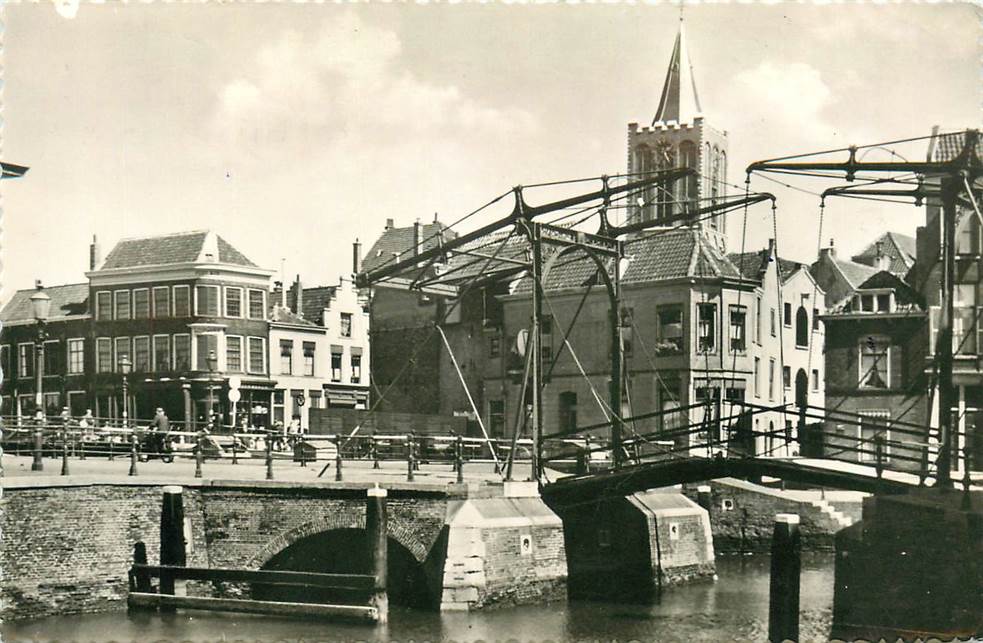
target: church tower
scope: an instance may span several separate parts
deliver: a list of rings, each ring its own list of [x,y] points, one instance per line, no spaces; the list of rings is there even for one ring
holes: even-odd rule
[[[656,221],[688,212],[716,202],[726,196],[727,158],[727,134],[707,125],[702,115],[693,72],[685,41],[681,18],[657,111],[650,127],[639,127],[638,123],[628,124],[628,173],[637,175],[677,167],[694,167],[699,174],[675,182],[664,187],[652,187],[640,194],[631,214],[633,221]],[[726,251],[726,223],[724,215],[692,223],[722,251]]]

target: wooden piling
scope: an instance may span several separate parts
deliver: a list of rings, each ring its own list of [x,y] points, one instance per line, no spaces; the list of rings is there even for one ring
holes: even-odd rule
[[[135,584],[132,591],[150,593],[152,590],[150,575],[144,571],[138,571],[134,573]],[[145,543],[141,541],[137,541],[134,545],[134,565],[146,565],[148,561],[147,556]]]
[[[138,443],[136,434],[134,432],[131,437],[131,449],[130,466],[128,474],[130,476],[137,476],[138,474],[137,468],[138,454]]]
[[[62,434],[62,462],[61,475],[65,476],[69,475],[68,440],[69,439],[67,429]]]
[[[775,514],[771,554],[769,617],[769,640],[776,643],[784,640],[799,641],[799,604],[801,557],[799,518],[798,514]]]
[[[375,579],[371,601],[371,606],[378,609],[378,622],[386,622],[388,614],[387,571],[388,560],[387,511],[387,490],[379,487],[367,489],[366,514],[366,529],[368,533],[369,547],[368,571]]]
[[[163,487],[163,497],[160,530],[160,566],[186,566],[186,554],[184,533],[183,487],[170,485]],[[173,576],[168,574],[161,574],[160,581],[160,593],[173,595],[175,591],[175,580]],[[162,605],[161,610],[167,609]]]
[[[267,431],[265,444],[266,448],[266,480],[274,480],[272,449],[273,435],[273,431]]]
[[[460,434],[456,436],[455,451],[455,465],[457,476],[457,483],[464,483],[463,468],[463,457],[464,453],[463,438]]]
[[[195,471],[194,478],[202,478],[203,476],[202,468],[204,456],[204,436],[203,432],[199,431],[196,439],[195,460]]]
[[[336,448],[335,465],[336,463],[335,481],[343,481],[342,465],[342,457],[341,453],[342,445],[341,436],[337,435],[334,440]]]

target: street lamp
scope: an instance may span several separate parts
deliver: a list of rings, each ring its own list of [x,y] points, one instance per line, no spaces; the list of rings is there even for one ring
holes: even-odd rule
[[[43,400],[44,342],[47,336],[44,327],[50,308],[50,298],[44,291],[41,281],[36,280],[36,291],[30,298],[34,318],[37,326],[36,337],[35,386],[36,422],[34,457],[32,464],[32,471],[43,471],[43,462],[41,458],[41,453],[43,442],[43,427],[45,420]]]
[[[206,361],[209,373],[207,387],[208,391],[207,404],[207,424],[212,424],[212,429],[215,430],[213,412],[213,375],[217,368],[217,359],[216,352],[213,350],[208,353]]]
[[[122,410],[122,420],[123,428],[128,427],[128,408],[129,404],[128,387],[128,375],[131,371],[132,363],[127,355],[123,355],[118,362],[118,367],[121,374],[122,384],[123,403]]]

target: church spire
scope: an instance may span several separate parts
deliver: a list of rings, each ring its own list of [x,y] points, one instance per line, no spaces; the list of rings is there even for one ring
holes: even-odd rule
[[[694,117],[699,116],[701,111],[691,64],[685,42],[682,19],[680,14],[680,23],[667,73],[658,109],[652,124],[659,122],[675,121],[680,123],[693,121]]]

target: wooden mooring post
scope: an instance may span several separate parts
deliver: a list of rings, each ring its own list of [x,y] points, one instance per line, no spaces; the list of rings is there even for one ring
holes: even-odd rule
[[[163,497],[160,528],[160,565],[182,567],[186,565],[186,554],[184,533],[183,487],[170,485],[163,488]],[[175,580],[172,574],[162,573],[160,577],[160,594],[175,595]],[[173,609],[162,605],[160,609],[173,611]]]
[[[366,514],[366,530],[368,534],[369,550],[368,573],[374,577],[374,584],[370,604],[378,610],[378,622],[383,623],[387,621],[388,613],[387,570],[388,561],[387,508],[387,490],[379,487],[367,489]]]
[[[799,610],[801,555],[799,524],[800,520],[798,514],[775,514],[771,553],[769,620],[769,640],[776,643],[787,640],[799,641]]]

